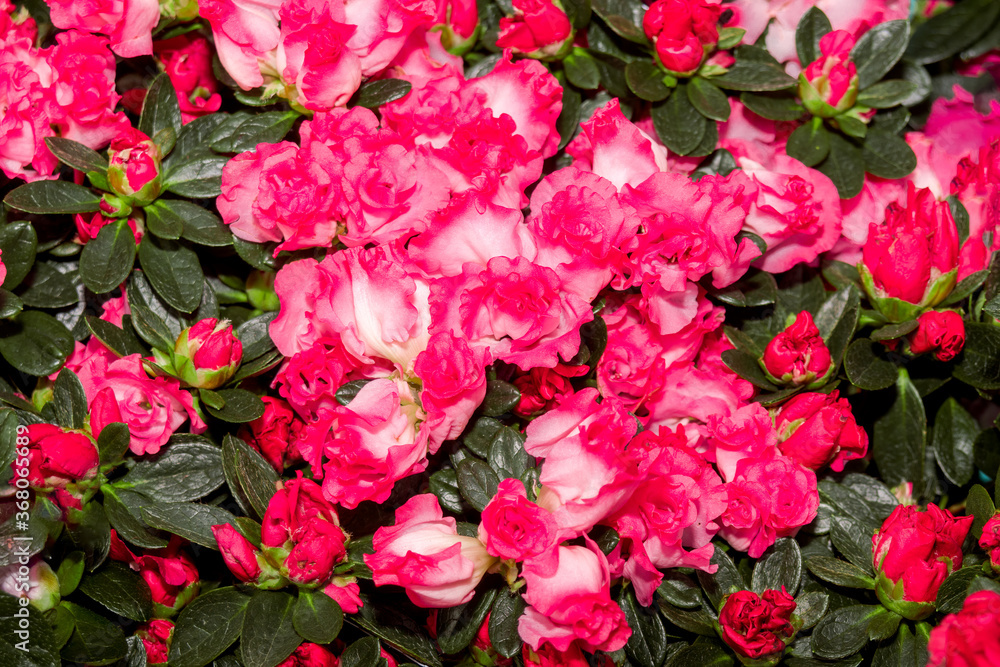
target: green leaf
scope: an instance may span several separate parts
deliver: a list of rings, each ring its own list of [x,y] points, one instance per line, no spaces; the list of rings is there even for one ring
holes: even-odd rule
[[[917,85],[909,81],[898,79],[892,79],[879,82],[864,90],[858,95],[857,104],[871,108],[884,109],[900,105],[918,90]]]
[[[969,414],[953,397],[949,397],[940,407],[935,418],[932,439],[932,446],[939,465],[947,478],[958,486],[964,486],[972,477],[974,471],[973,458],[974,444],[980,430],[977,423]]]
[[[209,664],[235,642],[240,635],[246,610],[251,598],[230,587],[212,590],[197,597],[182,611],[177,619],[169,654],[169,664],[173,667],[202,667]]]
[[[25,373],[38,377],[46,376],[58,370],[73,350],[74,341],[70,333],[63,324],[53,317],[40,311],[23,311],[16,317],[0,323],[0,354],[13,367]]]
[[[915,154],[905,141],[897,135],[877,130],[871,130],[867,135],[862,152],[865,171],[875,176],[888,179],[900,179],[910,174],[916,166],[917,162]]]
[[[866,31],[851,50],[851,59],[856,66],[860,89],[865,90],[877,82],[899,61],[907,47],[909,35],[909,22],[901,19],[878,24]]]
[[[625,78],[629,89],[641,99],[653,102],[658,102],[667,98],[671,93],[671,89],[664,84],[663,80],[664,76],[663,71],[652,62],[645,60],[637,60],[627,64],[625,68]]]
[[[148,621],[153,615],[153,606],[152,597],[149,587],[140,575],[134,572],[125,564],[112,561],[107,563],[96,573],[84,577],[80,584],[79,590],[114,613],[138,622]]]
[[[630,10],[628,6],[614,0],[592,0],[592,9],[615,34],[629,41],[642,45],[650,44],[643,30],[638,24],[642,19],[634,20],[628,16]]]
[[[987,390],[1000,389],[1000,328],[989,323],[965,322],[966,339],[962,351],[957,358],[953,373],[954,377],[976,388]]]
[[[233,116],[243,116],[239,114],[229,114],[222,112],[218,112],[197,118],[183,125],[177,136],[177,140],[174,149],[171,154],[164,162],[164,170],[172,169],[176,165],[189,162],[196,156],[210,153],[209,143],[214,132],[222,125],[228,123]]]
[[[190,161],[174,166],[163,174],[164,190],[188,198],[213,198],[221,195],[221,178],[223,168],[230,159],[225,156],[210,154],[202,154],[195,157]]]
[[[84,573],[85,567],[85,554],[81,551],[74,551],[67,554],[62,560],[56,573],[59,584],[59,592],[61,597],[66,597],[76,590]]]
[[[63,163],[85,173],[90,171],[105,172],[109,165],[108,160],[96,151],[78,142],[66,138],[53,136],[44,138],[45,144],[53,154]]]
[[[926,622],[917,623],[915,634],[908,623],[901,624],[893,641],[882,643],[876,650],[872,658],[872,667],[925,667],[928,663],[928,643],[929,627]]]
[[[347,617],[348,622],[361,628],[415,661],[427,667],[443,667],[434,644],[416,626],[411,619],[387,607],[373,608],[371,602],[363,597],[363,605],[359,613]]]
[[[206,406],[207,411],[214,417],[230,423],[244,423],[252,421],[263,415],[265,407],[260,397],[245,389],[222,389],[217,392],[225,401],[225,405],[221,410]]]
[[[576,87],[587,90],[597,89],[600,84],[600,72],[594,58],[583,49],[578,47],[562,61],[567,79]]]
[[[0,319],[7,319],[15,316],[23,310],[23,302],[14,294],[6,290],[0,289]]]
[[[466,649],[475,637],[491,609],[497,594],[497,590],[488,590],[477,594],[473,600],[465,604],[439,610],[436,624],[437,642],[443,653],[447,655],[455,655]]]
[[[6,195],[4,202],[12,208],[30,213],[42,214],[83,213],[99,211],[101,199],[88,188],[67,181],[38,181],[19,186]]]
[[[776,391],[778,388],[768,380],[756,359],[745,352],[735,349],[723,351],[721,357],[726,366],[742,377],[756,386],[769,391]]]
[[[92,571],[101,565],[108,555],[110,546],[110,525],[103,508],[99,502],[92,501],[87,503],[75,518],[77,523],[67,526],[67,531],[72,542],[84,552],[88,570]]]
[[[311,591],[300,589],[293,613],[292,619],[295,630],[300,636],[309,641],[320,644],[328,644],[338,637],[343,624],[343,613],[339,604],[321,591]]]
[[[937,611],[946,614],[959,612],[963,607],[969,585],[973,579],[982,574],[982,567],[973,566],[965,567],[955,571],[943,582],[938,590],[935,605]]]
[[[476,510],[481,512],[489,502],[496,495],[499,479],[495,472],[485,463],[471,458],[466,458],[457,465],[457,477],[459,488],[463,496]]]
[[[831,179],[838,190],[841,199],[849,199],[860,193],[864,183],[865,163],[862,156],[862,151],[846,139],[834,133],[829,136],[830,149],[829,154],[825,160],[817,166],[817,169]]]
[[[164,129],[170,128],[179,133],[182,127],[182,119],[177,98],[177,94],[169,77],[165,74],[161,74],[153,80],[148,89],[143,105],[142,112],[137,128],[151,138]]]
[[[272,467],[262,456],[239,439],[227,434],[223,439],[222,454],[222,467],[231,492],[236,500],[247,513],[253,513],[262,518],[265,513],[270,500],[276,490],[276,483],[279,477]]]
[[[157,217],[165,221],[169,220],[172,226],[180,226],[180,237],[200,245],[215,247],[221,247],[232,245],[233,237],[227,226],[213,213],[194,203],[180,200],[160,199],[144,209],[148,214],[152,208]]]
[[[230,512],[218,507],[196,503],[178,502],[169,503],[151,503],[143,507],[141,511],[143,520],[152,527],[178,535],[190,541],[218,551],[218,546],[211,528],[215,525],[230,524],[235,526],[235,518]]]
[[[99,665],[108,664],[124,657],[127,651],[126,641],[120,625],[70,601],[63,601],[60,606],[71,615],[75,628],[69,640],[61,649],[60,656],[64,661]]]
[[[802,557],[798,546],[794,539],[788,538],[781,538],[768,548],[754,567],[751,584],[751,589],[760,595],[766,590],[779,590],[783,587],[789,595],[795,596],[798,590],[802,572]]]
[[[662,667],[692,667],[696,665],[700,667],[731,667],[734,663],[733,658],[719,645],[712,643],[695,644],[683,647],[672,654]]]
[[[653,105],[652,116],[656,132],[669,150],[680,155],[688,155],[698,147],[706,133],[709,122],[691,103],[685,85],[680,85],[675,92],[666,101]]]
[[[134,271],[131,276],[127,288],[127,296],[131,311],[131,320],[136,333],[149,344],[163,350],[172,350],[176,338],[180,332],[180,327],[171,313],[161,304],[141,271]]]
[[[104,507],[111,526],[115,529],[121,538],[139,547],[150,549],[155,549],[167,546],[167,540],[153,534],[144,521],[135,514],[141,510],[129,508],[121,498],[128,498],[130,503],[135,499],[142,499],[142,506],[150,502],[139,494],[118,489],[106,484],[101,487],[104,498]]]
[[[978,540],[982,533],[984,525],[992,518],[996,511],[993,501],[989,493],[983,486],[976,484],[969,491],[966,501],[966,514],[974,516],[975,519],[970,530],[972,537]]]
[[[178,243],[167,240],[157,239],[150,235],[145,235],[139,245],[138,254],[140,262],[147,278],[154,289],[169,305],[183,312],[189,313],[195,310],[201,302],[204,288],[204,277],[197,255],[189,249]]]
[[[804,113],[804,109],[794,98],[787,95],[778,93],[772,94],[757,94],[745,92],[740,95],[740,99],[747,108],[754,113],[766,119],[782,121],[797,121]]]
[[[881,346],[866,338],[854,340],[845,354],[844,365],[848,378],[854,385],[862,389],[871,390],[885,389],[893,385],[897,378],[897,370],[894,364],[881,357]]]
[[[872,536],[875,530],[854,518],[843,516],[833,516],[830,520],[830,537],[837,550],[846,557],[848,561],[860,568],[868,574],[872,572]]]
[[[693,579],[673,569],[664,572],[664,577],[656,593],[672,606],[684,608],[696,608],[701,606],[700,586]]]
[[[795,601],[796,603],[794,614],[802,625],[801,630],[810,628],[817,624],[827,612],[830,596],[826,593],[818,591],[812,591],[801,594]]]
[[[816,60],[822,55],[819,46],[820,39],[832,30],[831,23],[823,11],[817,7],[812,7],[800,18],[795,35],[796,50],[800,64],[804,67]]]
[[[59,272],[59,264],[55,262],[37,262],[29,274],[18,295],[23,304],[31,307],[51,309],[77,305],[80,300],[74,274]]]
[[[699,113],[709,119],[724,122],[728,120],[730,115],[730,106],[728,98],[719,88],[704,78],[696,77],[691,79],[685,87],[689,100]]]
[[[700,600],[697,608],[689,609],[678,608],[661,599],[657,603],[659,610],[670,623],[683,630],[700,635],[708,637],[716,636],[714,621],[712,617],[702,606]]]
[[[489,448],[496,436],[503,427],[502,423],[490,417],[480,417],[473,423],[472,427],[465,435],[462,442],[474,453],[478,456],[485,459],[488,454]]]
[[[80,262],[80,275],[85,286],[94,293],[101,294],[109,292],[121,285],[132,270],[136,254],[136,244],[133,234],[125,219],[103,226],[96,238],[85,245],[81,253]]]
[[[241,653],[245,667],[274,667],[290,655],[304,639],[295,631],[293,619],[295,604],[295,598],[286,592],[258,590],[251,598],[245,613],[241,638]]]
[[[511,592],[507,589],[503,589],[498,592],[490,614],[488,632],[491,643],[500,655],[506,658],[510,658],[521,653],[523,643],[518,632],[518,621],[526,608],[526,604],[520,594]]]
[[[502,478],[513,477],[519,478],[532,464],[532,460],[524,448],[525,436],[514,428],[504,426],[496,435],[490,445],[487,458],[489,464]]]
[[[555,124],[560,136],[559,150],[563,149],[576,135],[580,129],[581,100],[582,101],[581,93],[571,86],[565,85],[562,92],[562,109]]]
[[[713,78],[713,82],[717,87],[741,91],[759,92],[783,90],[794,87],[797,82],[794,78],[785,73],[784,68],[759,47],[746,45],[736,49],[736,64],[723,75]]]
[[[53,391],[53,404],[59,424],[64,427],[74,429],[82,429],[88,413],[88,403],[85,391],[77,375],[68,369],[64,368],[60,372],[54,384]]]
[[[848,562],[836,558],[818,555],[808,556],[804,561],[805,565],[812,574],[822,580],[840,586],[851,588],[874,589],[875,581],[866,571]]]
[[[456,471],[450,468],[437,471],[431,474],[429,480],[429,490],[437,496],[440,503],[443,508],[453,513],[460,514],[463,510],[461,494],[458,487],[457,476]]]
[[[404,97],[410,92],[412,86],[409,82],[402,79],[384,79],[366,83],[361,86],[353,99],[354,105],[376,110],[383,105]]]
[[[907,59],[920,65],[937,62],[957,53],[975,42],[989,30],[1000,14],[1000,6],[992,0],[967,0],[956,5],[920,25],[915,31],[906,50]]]
[[[176,240],[180,238],[183,230],[183,219],[158,206],[155,204],[144,207],[145,219],[146,229],[160,239]]]
[[[665,628],[654,608],[645,608],[639,605],[633,589],[627,587],[622,589],[618,599],[618,604],[622,609],[632,633],[625,647],[625,651],[631,661],[646,667],[658,667],[663,664],[666,654],[668,640]]]
[[[17,221],[0,227],[0,251],[2,251],[2,261],[7,270],[7,275],[3,282],[2,287],[7,290],[12,290],[18,286],[30,272],[35,262],[37,247],[37,235],[32,224],[26,221]]]
[[[811,649],[816,655],[825,659],[837,659],[844,658],[860,651],[869,641],[868,628],[870,623],[887,610],[883,606],[861,605],[851,605],[836,609],[828,614],[821,620],[812,633]]]
[[[838,116],[833,119],[833,123],[846,135],[859,139],[864,139],[867,133],[868,127],[865,123],[850,115],[845,113]]]
[[[834,510],[835,514],[858,521],[866,529],[873,531],[880,526],[884,517],[880,509],[876,509],[874,502],[851,486],[836,483],[831,480],[823,480],[817,485],[821,501],[827,503]],[[871,560],[865,557],[864,561]]]
[[[123,324],[127,329],[120,328],[111,323],[89,314],[85,319],[88,329],[110,350],[118,356],[122,357],[137,353],[146,356],[148,352],[136,337],[130,325],[131,317],[127,315],[123,319]]]
[[[890,487],[909,481],[920,480],[923,476],[924,454],[927,428],[923,402],[904,369],[900,369],[896,384],[897,396],[889,412],[875,422],[871,450],[883,481]]]
[[[828,348],[835,370],[839,365],[848,344],[851,340],[856,329],[860,311],[860,293],[857,287],[851,285],[846,288],[839,290],[823,304],[816,315],[815,322]]]
[[[713,575],[699,570],[696,574],[706,596],[715,608],[719,608],[723,599],[735,591],[746,590],[744,581],[731,558],[716,545],[713,556],[710,563],[718,566],[717,570]]]
[[[365,637],[351,644],[342,654],[340,658],[340,667],[377,667],[379,663],[380,651],[380,645],[378,640],[374,637]]]
[[[893,340],[901,337],[915,330],[919,325],[918,320],[910,320],[905,322],[894,324],[889,324],[879,328],[872,332],[870,336],[871,340],[876,341]],[[895,370],[892,374],[895,375]]]
[[[215,130],[207,141],[213,150],[223,153],[239,153],[255,150],[260,143],[274,144],[282,141],[300,115],[294,111],[275,111],[255,114],[242,112],[235,113]]]
[[[520,391],[513,385],[501,380],[487,381],[487,391],[480,408],[483,415],[490,417],[495,417],[511,411],[517,406],[521,399]]]
[[[242,345],[244,361],[249,361],[257,358],[272,350],[275,346],[269,334],[269,327],[271,323],[277,316],[278,312],[269,312],[248,320],[238,327],[235,332]]]
[[[157,457],[139,462],[122,478],[115,483],[119,487],[130,488],[160,502],[181,502],[202,498],[221,486],[225,482],[221,451],[218,447],[195,436],[175,435]]]
[[[739,45],[746,33],[745,29],[733,27],[719,28],[719,39],[716,46],[720,50],[730,49]]]
[[[740,280],[726,288],[719,290],[710,290],[711,295],[726,304],[741,307],[756,307],[775,303],[777,296],[777,287],[774,277],[770,274],[751,267],[746,275]]]

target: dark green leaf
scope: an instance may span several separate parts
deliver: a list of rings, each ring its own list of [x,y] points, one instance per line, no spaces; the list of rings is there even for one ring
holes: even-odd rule
[[[66,555],[60,564],[56,573],[59,584],[59,593],[61,597],[66,597],[76,590],[85,571],[85,554],[81,551],[73,551]]]
[[[898,79],[880,81],[860,93],[857,100],[858,104],[871,108],[881,109],[893,107],[902,103],[915,93],[918,89],[917,85],[909,81]]]
[[[136,337],[130,325],[123,320],[123,325],[127,326],[127,329],[120,328],[111,323],[94,316],[89,315],[85,318],[88,329],[109,349],[117,355],[122,357],[137,353],[146,356],[148,352]]]
[[[489,638],[494,647],[501,656],[508,658],[518,655],[521,651],[522,643],[518,630],[518,621],[527,606],[519,593],[512,593],[507,589],[503,589],[498,592],[491,612],[488,629]]]
[[[945,475],[950,481],[958,486],[964,486],[971,478],[974,472],[973,459],[974,442],[980,430],[977,423],[969,414],[953,397],[949,397],[940,407],[935,418],[932,439],[932,444],[937,461]]]
[[[667,98],[672,90],[663,83],[664,72],[652,62],[645,60],[637,60],[627,64],[625,70],[625,76],[628,87],[641,99],[653,102],[658,102]]]
[[[64,661],[93,664],[106,664],[122,658],[126,655],[127,647],[125,638],[120,626],[96,613],[69,601],[63,601],[61,605],[72,617],[75,628],[67,643],[61,648],[60,655]]]
[[[221,177],[223,168],[228,161],[229,157],[210,154],[203,154],[193,158],[191,162],[181,163],[165,173],[163,177],[165,190],[184,197],[193,198],[213,198],[221,195]]]
[[[157,206],[157,202],[152,205],[148,206],[143,209],[145,214],[145,222],[147,230],[161,239],[176,240],[180,238],[183,230],[183,220],[178,216],[172,214],[161,206]]]
[[[847,346],[854,334],[859,317],[860,309],[860,293],[857,287],[851,285],[844,289],[839,290],[823,304],[816,315],[815,322],[828,348],[835,368],[839,365]]]
[[[170,312],[162,306],[142,272],[136,271],[131,276],[127,289],[127,296],[131,311],[132,324],[137,334],[150,344],[163,350],[172,350],[176,338],[180,332],[179,324]]]
[[[660,611],[669,622],[680,629],[700,635],[710,637],[716,635],[713,619],[700,603],[697,608],[689,609],[678,608],[661,599],[657,605]]]
[[[211,528],[216,525],[229,524],[235,526],[235,518],[230,512],[218,507],[196,503],[174,502],[170,503],[152,503],[142,508],[142,518],[152,527],[173,533],[200,545],[217,550],[218,546]]]
[[[919,324],[917,320],[911,320],[896,324],[890,324],[879,328],[872,332],[870,336],[871,340],[876,341],[893,340],[901,337],[915,330]]]
[[[491,417],[495,417],[511,411],[517,406],[521,399],[520,391],[512,384],[499,380],[487,381],[487,391],[480,408],[483,415]]]
[[[888,179],[896,179],[903,178],[911,173],[916,166],[917,162],[915,154],[906,142],[897,135],[877,130],[872,130],[867,135],[862,152],[865,171],[873,175]]]
[[[94,293],[101,294],[111,291],[123,283],[133,268],[136,252],[136,245],[133,233],[124,219],[102,227],[97,237],[85,245],[81,253],[80,262],[80,274],[84,285]]]
[[[856,386],[862,389],[871,390],[885,389],[893,385],[897,377],[897,370],[894,364],[881,357],[881,346],[868,339],[862,338],[854,341],[848,349],[845,355],[844,366],[849,380]]]
[[[468,603],[439,610],[436,623],[437,639],[438,644],[444,654],[449,655],[457,654],[465,650],[475,637],[491,609],[497,594],[497,590],[487,590],[476,595],[474,599]]]
[[[673,569],[664,572],[664,577],[656,593],[672,606],[684,608],[693,608],[700,607],[701,603],[700,587],[693,579]]]
[[[580,129],[581,101],[581,93],[571,86],[563,86],[562,99],[562,109],[556,123],[556,127],[560,136],[559,150],[563,149],[576,135]]]
[[[222,485],[226,481],[223,473],[221,449],[207,442],[196,440],[197,436],[174,436],[160,454],[153,459],[139,462],[116,484],[144,494],[156,501],[167,502],[179,502],[193,500],[204,497]],[[185,437],[192,438],[184,442]]]
[[[988,323],[965,322],[966,341],[962,351],[957,358],[953,373],[954,377],[976,388],[987,390],[1000,389],[1000,328]]]
[[[821,620],[812,633],[812,650],[817,656],[827,659],[838,659],[847,657],[861,650],[869,641],[868,626],[876,617],[887,611],[883,606],[852,605],[839,608],[829,613]]]
[[[691,79],[685,88],[690,102],[702,115],[709,119],[724,122],[728,120],[730,115],[730,105],[727,96],[716,86],[706,79],[696,77]]]
[[[749,110],[766,119],[782,121],[795,121],[802,117],[804,109],[794,98],[785,94],[757,94],[745,92],[740,95],[741,101]]]
[[[641,15],[637,20],[629,16],[630,10],[628,6],[614,0],[592,0],[592,9],[605,23],[611,30],[621,37],[638,44],[647,45],[648,41],[642,29],[638,24],[641,20]]]
[[[176,165],[189,162],[197,155],[204,155],[210,153],[209,143],[212,136],[218,127],[229,122],[233,116],[222,112],[219,112],[197,118],[183,125],[177,136],[175,147],[170,156],[164,161],[164,170],[172,169]]]
[[[872,537],[874,530],[855,519],[843,516],[833,516],[830,520],[831,524],[830,535],[834,545],[850,562],[869,574],[872,570]]]
[[[771,274],[751,268],[742,279],[722,290],[712,290],[710,293],[725,304],[740,307],[756,307],[775,303],[777,296],[777,286],[774,278]]]
[[[112,561],[107,563],[96,573],[84,577],[80,584],[80,591],[116,614],[138,622],[148,621],[153,616],[153,605],[151,592],[145,581],[125,564]]]
[[[165,127],[157,132],[152,138],[153,141],[159,149],[162,155],[166,156],[172,151],[176,144],[177,138],[177,131],[172,127]]]
[[[384,607],[375,610],[368,600],[363,599],[364,603],[359,613],[346,617],[349,622],[361,628],[415,661],[427,667],[442,667],[442,663],[433,644],[413,623],[409,618]]]
[[[465,435],[462,442],[474,453],[481,458],[486,458],[488,454],[489,448],[496,436],[503,427],[502,423],[490,417],[480,417],[473,423],[472,427]]]
[[[66,428],[77,429],[82,429],[88,413],[88,403],[85,391],[77,375],[70,370],[64,368],[59,374],[54,384],[53,391],[53,404],[59,424]]]
[[[276,490],[276,483],[279,477],[271,466],[262,456],[239,439],[227,434],[223,439],[222,454],[222,466],[227,482],[234,497],[247,513],[253,512],[259,517],[263,517],[271,498]]]
[[[105,172],[109,165],[107,159],[92,149],[80,143],[66,138],[53,136],[45,138],[45,144],[53,154],[63,163],[85,173],[92,171]]]
[[[244,362],[253,360],[274,349],[274,344],[269,333],[269,325],[277,316],[278,312],[269,312],[250,319],[239,326],[235,332],[242,345]]]
[[[30,272],[35,262],[37,247],[37,235],[32,224],[26,221],[17,221],[0,227],[0,251],[2,251],[2,261],[7,270],[6,277],[3,282],[2,287],[7,290],[12,290],[18,286]]]
[[[74,340],[65,326],[52,316],[39,311],[24,311],[14,318],[0,323],[0,354],[15,368],[23,372],[37,377],[46,376],[58,370],[73,350]]]
[[[587,90],[596,89],[600,84],[600,72],[594,58],[583,49],[577,48],[563,60],[567,79],[576,87]]]
[[[520,477],[532,463],[531,458],[524,449],[525,436],[514,428],[504,427],[496,435],[489,448],[487,460],[491,467],[502,477]]]
[[[986,269],[969,275],[960,281],[946,299],[940,305],[940,307],[948,306],[957,304],[966,298],[978,289],[983,284],[989,273]]]
[[[181,225],[180,236],[196,244],[214,247],[221,247],[231,245],[233,241],[232,235],[228,228],[215,214],[196,204],[180,200],[160,199],[144,210],[154,209],[157,215],[163,220],[170,220],[172,225]]]
[[[860,139],[864,139],[867,133],[868,128],[867,124],[848,114],[842,114],[833,119],[833,123],[837,127],[845,134],[851,137]]]
[[[818,170],[830,178],[838,190],[839,196],[843,199],[849,199],[860,193],[864,183],[864,172],[866,167],[861,150],[847,140],[836,133],[832,133],[829,137],[830,149],[829,154],[825,160],[817,166]]]
[[[982,568],[973,566],[960,569],[955,571],[943,582],[938,590],[935,605],[937,611],[946,614],[959,612],[963,607],[969,585],[975,577],[982,574]]]
[[[170,78],[165,74],[160,74],[150,85],[146,94],[139,123],[137,128],[151,138],[166,127],[179,132],[182,126],[182,120],[176,92]]]
[[[699,146],[706,132],[709,121],[692,105],[686,91],[686,86],[682,85],[665,101],[654,105],[652,111],[654,126],[660,138],[671,151],[680,155],[687,155]]]
[[[970,231],[970,220],[968,211],[956,195],[950,195],[946,200],[955,223],[958,233],[960,246],[968,239]],[[988,270],[983,272],[988,275]]]
[[[360,87],[354,99],[356,105],[376,110],[383,105],[404,97],[410,92],[412,86],[409,82],[402,79],[384,79],[365,83]]]
[[[829,595],[825,593],[817,591],[812,591],[801,594],[796,600],[796,607],[794,613],[799,619],[802,624],[802,629],[807,629],[817,624],[825,614],[828,608],[829,602]]]
[[[246,390],[240,389],[222,389],[217,392],[225,401],[225,407],[221,409],[207,407],[207,411],[214,417],[230,423],[244,423],[252,421],[262,416],[264,412],[264,404],[258,396]]]
[[[351,644],[343,653],[340,658],[340,667],[377,667],[380,655],[380,645],[378,640],[374,637],[366,637]]]
[[[692,667],[696,665],[700,667],[730,667],[734,664],[734,660],[720,645],[710,643],[695,644],[681,648],[672,654],[662,667]]]
[[[821,501],[830,505],[836,514],[842,516],[856,520],[866,528],[872,531],[881,525],[883,516],[876,512],[874,505],[863,495],[848,485],[835,483],[831,480],[822,480],[818,486]]]
[[[970,0],[960,3],[923,23],[915,30],[905,54],[909,60],[921,65],[937,62],[957,53],[975,42],[989,30],[1000,14],[1000,5],[990,0]]]
[[[10,207],[26,212],[40,214],[83,213],[99,211],[101,199],[88,188],[65,181],[47,181],[43,180],[25,184],[14,189],[5,197],[4,202]]]
[[[496,494],[499,479],[495,472],[486,464],[480,461],[466,458],[458,464],[457,471],[458,485],[463,497],[478,511],[482,510]]]
[[[290,655],[304,639],[295,631],[293,620],[295,599],[287,593],[278,591],[257,591],[251,598],[245,612],[241,637],[241,656],[246,667],[274,667]]]
[[[214,131],[208,141],[213,150],[224,153],[239,153],[255,150],[260,143],[276,144],[283,139],[299,116],[296,111],[274,111],[256,114],[238,113],[234,114]]]
[[[889,412],[875,422],[872,446],[872,454],[884,482],[889,486],[894,486],[904,482],[922,479],[926,434],[926,418],[922,401],[905,370],[901,369],[896,383],[897,396]]]
[[[993,501],[989,493],[983,486],[976,484],[969,491],[966,501],[966,514],[974,516],[975,519],[970,530],[971,535],[978,540],[981,535],[984,526],[990,518],[992,518],[996,511]]]
[[[817,7],[812,7],[800,18],[795,35],[795,41],[798,58],[800,63],[804,67],[816,60],[822,55],[819,46],[820,39],[832,30],[831,23],[823,11]]]
[[[697,576],[709,601],[718,609],[723,599],[734,592],[746,589],[744,581],[731,558],[716,545],[711,563],[719,567],[713,575],[699,570]]]
[[[326,644],[332,642],[338,636],[343,624],[343,614],[339,604],[321,591],[308,591],[302,588],[299,592],[292,617],[294,628],[299,635],[308,641],[320,644]]]
[[[875,581],[866,571],[848,562],[835,558],[818,555],[814,555],[806,558],[804,562],[809,571],[818,578],[836,585],[851,588],[874,589]]]
[[[230,587],[212,590],[197,597],[183,610],[177,620],[170,648],[169,663],[172,667],[202,667],[210,663],[236,641],[240,635],[246,610],[251,598]]]
[[[713,78],[713,82],[719,87],[734,90],[756,92],[774,91],[788,89],[796,85],[796,80],[786,73],[781,65],[775,61],[764,51],[758,47],[746,45],[736,50],[737,63],[723,75]]]
[[[905,20],[895,20],[878,24],[866,31],[851,50],[851,59],[856,66],[860,89],[865,90],[877,82],[899,61],[907,47],[909,35],[909,23]]]
[[[18,295],[23,304],[31,307],[52,309],[76,305],[80,300],[74,275],[68,273],[64,273],[58,270],[59,263],[51,262],[37,262],[27,278]]]
[[[898,107],[891,110],[877,113],[872,119],[870,123],[870,128],[888,132],[893,134],[897,134],[905,128],[911,117],[910,113],[906,108]]]
[[[139,245],[138,256],[146,276],[153,288],[169,305],[183,312],[189,313],[195,310],[201,302],[204,288],[204,278],[197,255],[189,249],[178,243],[167,240],[157,239],[150,235],[145,235]]]
[[[105,511],[111,525],[122,539],[142,548],[155,549],[167,546],[167,540],[153,534],[145,523],[120,498],[125,497],[131,499],[143,497],[138,494],[119,490],[109,485],[105,485],[101,487],[104,497]],[[145,499],[142,504],[149,503]]]
[[[751,587],[754,592],[761,594],[766,590],[779,590],[783,587],[788,594],[794,597],[797,593],[802,572],[802,557],[798,546],[794,539],[788,538],[781,538],[768,548],[754,567],[752,578]]]
[[[722,351],[722,359],[726,366],[742,377],[756,386],[760,387],[769,391],[776,391],[778,388],[768,380],[756,359],[748,354],[739,350],[734,349]]]
[[[429,480],[429,490],[437,496],[440,503],[443,508],[451,512],[459,514],[463,511],[461,494],[458,487],[457,476],[455,470],[450,468],[437,471],[431,474]]]
[[[654,608],[645,608],[639,605],[632,588],[623,588],[618,600],[632,633],[625,647],[626,653],[632,661],[644,667],[660,667],[666,657],[667,643],[667,635],[663,624]]]

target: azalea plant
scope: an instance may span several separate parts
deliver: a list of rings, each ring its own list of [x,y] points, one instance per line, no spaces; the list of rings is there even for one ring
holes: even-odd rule
[[[1000,662],[1000,408],[1000,4],[992,0],[178,0],[0,0],[0,195],[0,655],[4,664],[207,667],[461,667],[993,666]]]

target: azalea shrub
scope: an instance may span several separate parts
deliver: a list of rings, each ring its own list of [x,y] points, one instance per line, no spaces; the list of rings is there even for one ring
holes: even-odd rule
[[[993,0],[197,0],[0,0],[0,282],[0,663],[212,667],[651,667],[994,666],[1000,663],[1000,407],[1000,4]]]

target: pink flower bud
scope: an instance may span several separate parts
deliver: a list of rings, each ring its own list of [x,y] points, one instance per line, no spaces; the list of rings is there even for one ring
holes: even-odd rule
[[[886,607],[910,620],[921,620],[934,612],[938,588],[951,572],[962,567],[962,544],[974,520],[973,516],[955,517],[948,511],[940,509],[937,505],[930,504],[923,513],[915,506],[898,506],[873,536],[873,564],[877,572],[876,592],[879,599]]]
[[[775,337],[768,345],[761,359],[762,366],[772,379],[781,384],[812,388],[820,386],[832,369],[830,354],[809,312],[801,311],[793,323]]]
[[[497,46],[504,49],[509,48],[516,52],[535,57],[553,56],[569,43],[573,31],[569,20],[558,0],[513,0],[515,16],[500,18],[500,32],[497,42]]]
[[[97,449],[93,441],[82,433],[64,431],[60,427],[50,424],[32,424],[27,427],[28,444],[28,479],[32,486],[44,488],[65,488],[68,484],[95,477],[100,463]]]
[[[848,401],[839,397],[838,391],[834,391],[829,394],[815,393],[800,393],[782,404],[774,416],[774,425],[780,439],[778,446],[781,453],[792,458],[812,470],[817,470],[829,464],[834,471],[842,471],[845,461],[864,457],[867,452],[868,436],[864,429],[857,424]]]
[[[718,3],[707,0],[656,0],[649,8],[643,18],[643,30],[654,43],[659,61],[665,69],[679,75],[690,75],[696,71],[707,53],[711,52],[718,41],[718,23],[722,9]]]
[[[850,53],[855,43],[853,35],[847,31],[840,30],[827,33],[820,41],[819,46],[822,55],[808,66],[799,76],[799,95],[808,111],[815,116],[827,118],[835,116],[853,107],[857,98],[859,82],[855,64],[850,60]]]
[[[256,582],[261,573],[261,568],[257,560],[258,550],[241,534],[231,525],[226,524],[212,526],[212,531],[219,546],[220,552],[229,569],[240,581],[249,582]]]
[[[169,363],[178,377],[191,386],[206,389],[214,389],[226,383],[234,374],[242,359],[242,343],[234,336],[231,324],[226,320],[218,321],[214,318],[205,318],[181,333],[175,344],[174,350],[169,361],[158,356],[158,361]]]
[[[162,156],[159,147],[144,133],[134,128],[129,127],[110,142],[109,157],[108,181],[113,191],[124,199],[126,203],[136,206],[144,206],[154,201],[161,191],[160,177]]]
[[[983,531],[978,543],[980,547],[989,555],[991,567],[996,572],[1000,572],[1000,513],[995,513],[987,522],[983,528]]]
[[[795,635],[796,630],[792,622],[792,615],[796,607],[794,599],[783,588],[779,590],[766,590],[759,596],[751,591],[738,591],[727,597],[720,611],[719,622],[723,639],[740,657],[753,660],[755,665],[776,664],[780,659],[785,647]]]
[[[167,663],[170,646],[174,629],[174,623],[164,619],[154,619],[144,626],[137,629],[135,634],[140,638],[146,651],[147,663],[152,665],[163,664]]]
[[[948,361],[954,358],[963,348],[965,340],[965,330],[963,318],[955,311],[929,311],[918,316],[918,329],[909,336],[910,352],[914,354],[924,354],[933,351],[935,358],[941,361]]]

